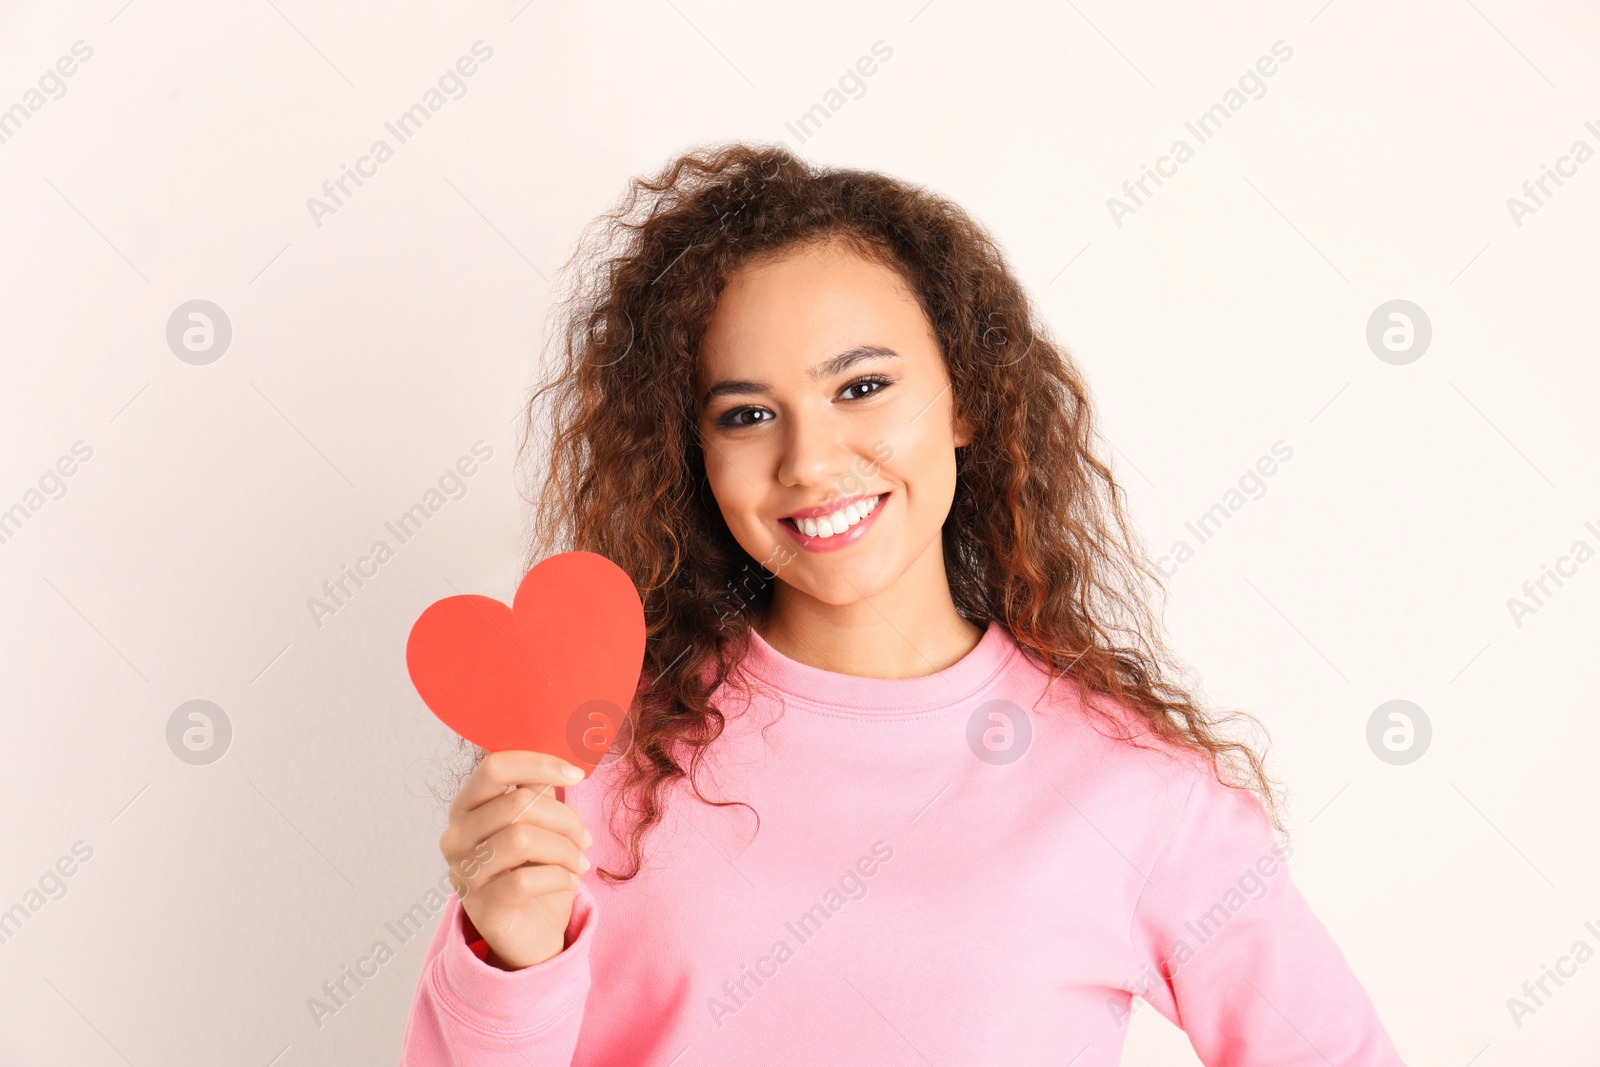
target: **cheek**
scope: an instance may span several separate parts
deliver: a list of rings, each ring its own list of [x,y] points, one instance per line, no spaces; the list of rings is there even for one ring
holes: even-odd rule
[[[707,482],[717,506],[725,517],[737,512],[737,481],[729,464],[719,458],[708,456],[706,462]]]
[[[759,495],[748,477],[742,476],[735,460],[711,450],[705,459],[708,484],[719,510],[730,529],[741,542],[759,522],[756,515],[759,505]]]
[[[929,507],[946,505],[953,492],[955,476],[954,441],[948,432],[939,432],[936,412],[931,410],[912,422],[900,422],[886,429],[875,443],[875,454],[880,465],[881,476],[907,486],[910,498],[907,503],[918,511]]]

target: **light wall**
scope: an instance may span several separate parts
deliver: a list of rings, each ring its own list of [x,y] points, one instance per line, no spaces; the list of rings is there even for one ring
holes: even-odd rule
[[[1594,338],[1600,160],[1561,163],[1579,141],[1600,150],[1600,12],[1577,3],[1300,3],[755,5],[688,0],[632,5],[102,1],[0,9],[0,108],[23,105],[0,147],[0,507],[26,510],[1,545],[1,909],[24,901],[59,860],[74,872],[0,948],[0,1060],[5,1063],[315,1065],[394,1062],[425,943],[409,942],[334,1016],[315,1022],[307,1003],[438,881],[441,802],[458,749],[412,691],[402,660],[407,627],[426,604],[459,589],[508,597],[519,575],[524,520],[513,469],[519,411],[537,368],[552,286],[582,227],[640,175],[694,143],[779,139],[814,161],[880,169],[952,196],[993,231],[1052,327],[1085,368],[1117,469],[1153,555],[1188,540],[1193,558],[1172,561],[1171,638],[1216,704],[1253,711],[1272,731],[1271,768],[1290,790],[1295,880],[1338,940],[1410,1064],[1580,1066],[1600,1061],[1600,962],[1586,964],[1533,1013],[1516,1019],[1507,1002],[1600,924],[1595,658],[1600,561],[1576,563],[1534,603],[1524,589],[1581,542],[1600,550],[1600,383]],[[335,612],[307,607],[478,442],[493,455]],[[1368,746],[1368,721],[1391,699],[1421,707],[1433,734],[1422,758],[1396,766]],[[177,757],[168,722],[189,700],[211,701],[232,725],[224,759],[196,766]],[[1388,363],[1368,344],[1368,319],[1392,299],[1421,308],[1432,336],[1420,359]],[[210,363],[178,358],[167,323],[194,299],[223,310],[232,339]],[[1182,1034],[1142,1007],[1128,1041],[1131,1067],[1196,1063]],[[477,46],[472,70],[404,144],[385,128]],[[1277,48],[1284,51],[1204,143],[1186,128]],[[1194,152],[1136,200],[1123,191],[1181,138]],[[1227,493],[1278,441],[1293,454],[1237,499]],[[1221,502],[1229,518],[1203,545],[1184,525]],[[369,175],[333,206],[322,187],[359,163]],[[844,76],[880,42],[891,54],[858,82]],[[1569,173],[1535,202],[1524,189],[1550,166]],[[819,102],[828,117],[801,142],[794,124]],[[380,137],[393,157],[360,163]]]

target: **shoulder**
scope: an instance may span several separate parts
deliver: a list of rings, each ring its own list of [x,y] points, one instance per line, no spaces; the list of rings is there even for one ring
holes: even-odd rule
[[[1207,751],[1158,734],[1151,719],[1126,701],[1090,689],[1070,677],[1058,677],[1045,686],[1046,671],[1028,659],[1026,666],[1013,666],[1013,673],[1032,673],[1032,690],[1039,693],[1031,715],[1043,762],[1073,801],[1116,813],[1115,821],[1132,831],[1135,825],[1159,847],[1185,844],[1175,838],[1186,827],[1199,834],[1230,835],[1253,845],[1271,836],[1270,820],[1261,799],[1243,785],[1231,784],[1232,774]]]
[[[1049,679],[1047,671],[1019,649],[1008,670],[1016,684],[1015,691],[1037,694],[1030,710],[1040,732],[1072,750],[1062,754],[1080,767],[1098,768],[1129,780],[1129,786],[1145,790],[1158,783],[1180,803],[1199,779],[1213,774],[1210,754],[1157,733],[1151,718],[1125,700],[1092,689],[1068,674]]]

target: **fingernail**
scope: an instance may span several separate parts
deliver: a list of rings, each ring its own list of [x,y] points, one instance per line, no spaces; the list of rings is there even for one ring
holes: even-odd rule
[[[586,871],[591,868],[591,864],[587,857],[580,856],[580,868],[582,871]]]
[[[582,840],[582,848],[589,848],[593,843],[592,833],[586,829],[585,829]]]
[[[566,781],[574,782],[584,777],[584,772],[579,768],[568,763],[563,770],[563,776]]]

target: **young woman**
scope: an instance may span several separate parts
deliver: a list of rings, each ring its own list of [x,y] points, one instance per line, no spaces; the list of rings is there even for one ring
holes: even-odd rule
[[[1084,381],[1038,318],[992,239],[951,202],[879,173],[815,169],[780,149],[735,145],[682,158],[633,190],[579,250],[556,373],[533,397],[547,404],[550,455],[529,563],[566,548],[601,552],[631,575],[647,608],[647,659],[628,734],[586,780],[547,754],[507,751],[481,757],[453,802],[441,845],[454,889],[424,963],[404,1041],[407,1067],[677,1067],[764,1064],[1116,1065],[1136,996],[1181,1027],[1210,1067],[1391,1067],[1401,1062],[1359,981],[1286,873],[1272,787],[1251,747],[1221,736],[1215,719],[1177,681],[1144,592],[1161,584],[1126,525],[1120,491],[1098,453]]]

